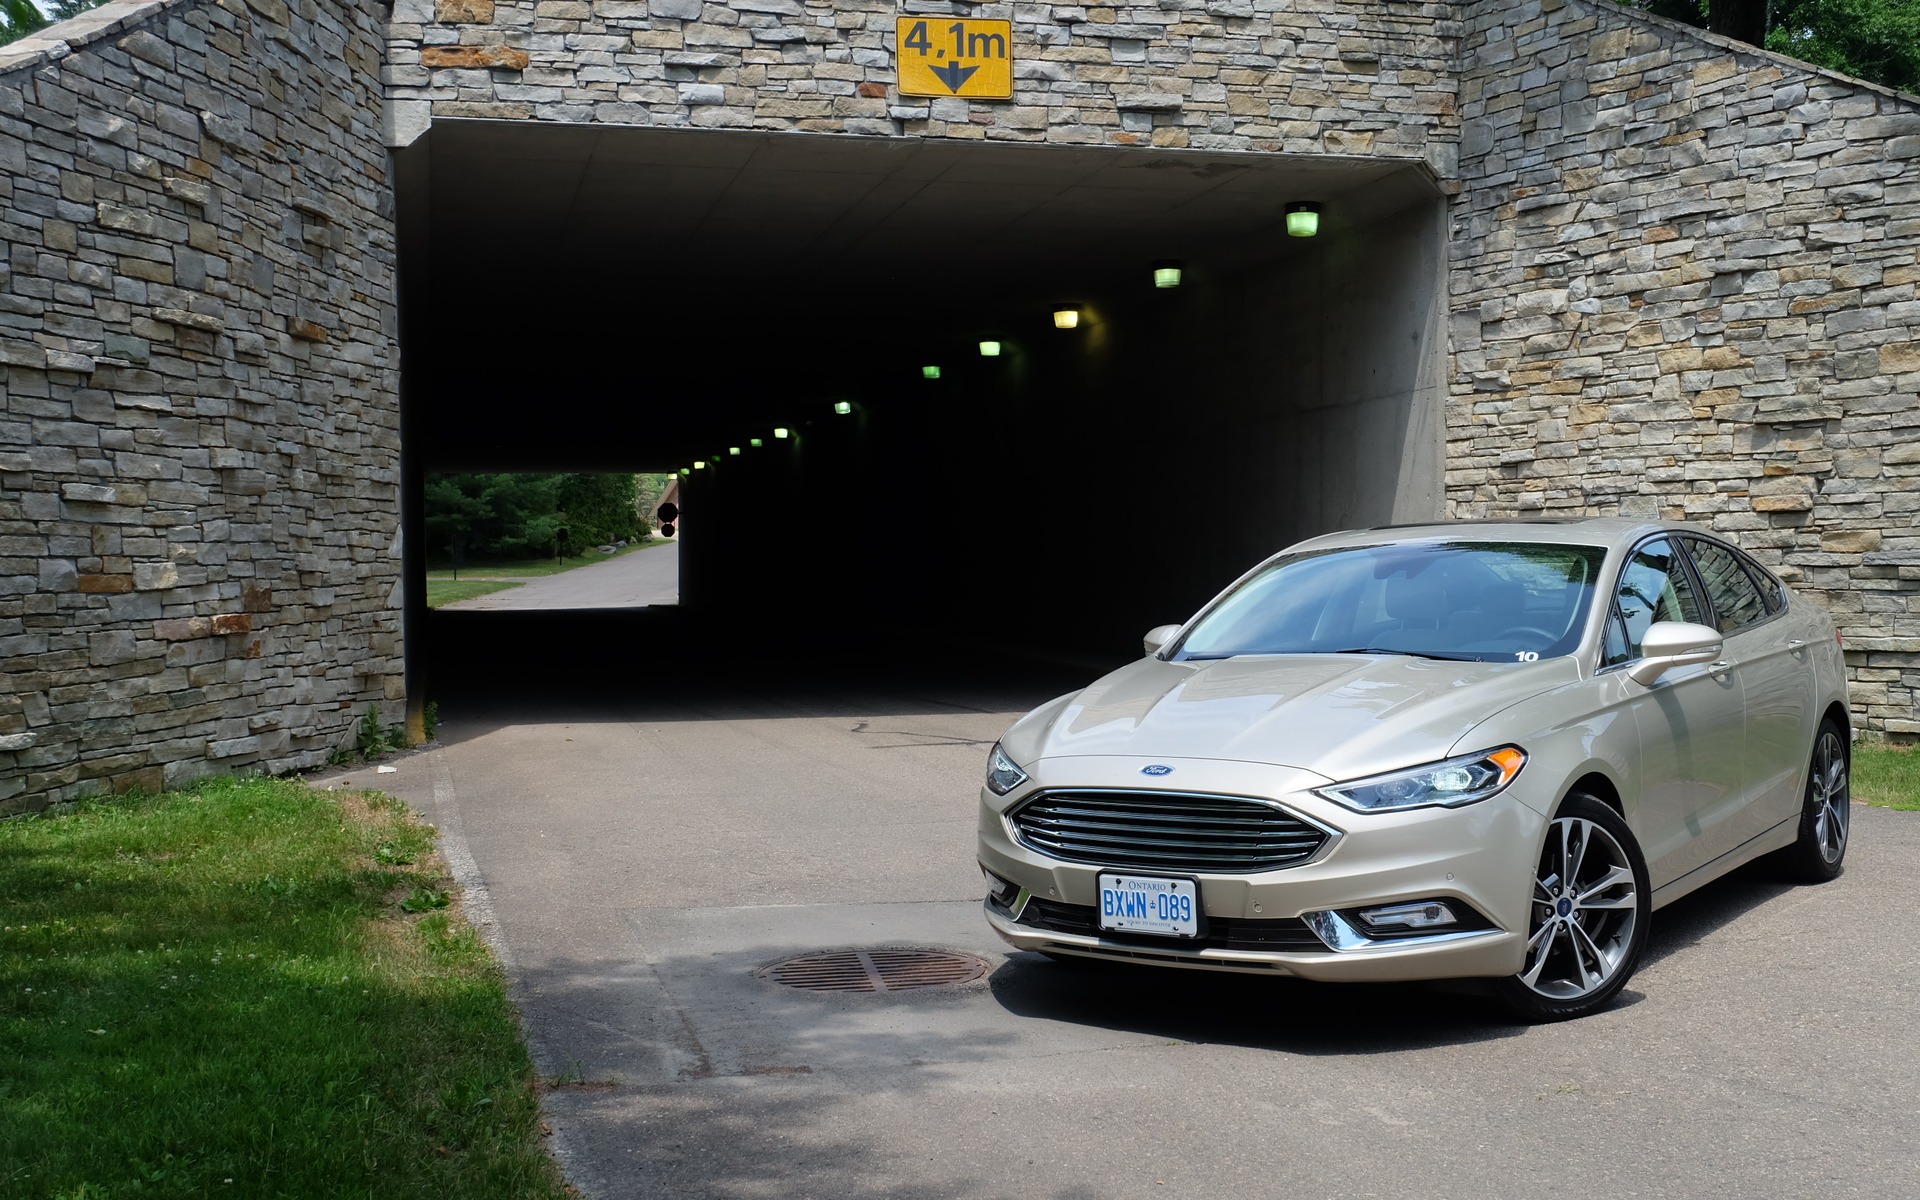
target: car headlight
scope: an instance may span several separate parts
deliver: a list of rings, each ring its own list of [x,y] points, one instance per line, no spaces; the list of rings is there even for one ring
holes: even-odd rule
[[[1006,755],[1000,745],[996,742],[990,754],[985,786],[997,795],[1004,795],[1029,780],[1027,774]]]
[[[1361,812],[1396,810],[1427,806],[1461,806],[1490,798],[1505,788],[1518,775],[1528,756],[1518,747],[1506,746],[1401,771],[1369,777],[1316,790],[1316,794]]]

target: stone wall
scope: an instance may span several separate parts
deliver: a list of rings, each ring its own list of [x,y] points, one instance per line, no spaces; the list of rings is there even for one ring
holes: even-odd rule
[[[328,0],[120,1],[0,52],[0,814],[123,787],[161,788],[212,770],[283,770],[322,763],[371,704],[391,723],[401,715],[393,203],[379,134],[382,13]]]
[[[389,34],[388,75],[397,143],[406,144],[434,117],[471,117],[1123,145],[1425,158],[1442,177],[1453,173],[1456,23],[1453,4],[1384,0],[1171,0],[1132,5],[954,4],[922,0],[551,0],[398,0]],[[894,18],[918,12],[1012,20],[1015,92],[1012,103],[902,97],[895,86]]]
[[[1849,645],[1857,719],[1896,733],[1920,732],[1920,439],[1920,102],[1621,8],[1586,0],[1525,0],[1473,7],[1462,49],[1460,192],[1454,208],[1451,320],[1455,366],[1448,420],[1448,503],[1454,516],[1639,513],[1688,518],[1729,534],[1833,610]]]

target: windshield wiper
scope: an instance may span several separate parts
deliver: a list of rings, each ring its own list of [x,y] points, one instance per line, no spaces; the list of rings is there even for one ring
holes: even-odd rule
[[[1395,656],[1405,656],[1438,661],[1479,661],[1477,656],[1465,655],[1454,655],[1432,652],[1371,647],[1355,647],[1326,652],[1338,654],[1373,654]]]

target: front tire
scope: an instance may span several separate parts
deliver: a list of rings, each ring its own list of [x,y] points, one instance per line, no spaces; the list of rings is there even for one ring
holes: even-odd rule
[[[1850,832],[1850,747],[1838,724],[1830,718],[1823,721],[1815,738],[1803,800],[1798,837],[1794,844],[1780,853],[1780,864],[1793,881],[1821,884],[1841,874]]]
[[[1651,890],[1643,855],[1625,820],[1595,796],[1575,792],[1566,798],[1551,821],[1535,874],[1526,961],[1521,973],[1497,982],[1494,993],[1507,1010],[1523,1021],[1542,1023],[1582,1017],[1609,1005],[1634,972],[1644,951],[1651,910]]]

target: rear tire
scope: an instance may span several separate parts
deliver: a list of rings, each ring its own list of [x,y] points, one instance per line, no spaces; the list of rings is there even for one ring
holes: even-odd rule
[[[1644,951],[1651,909],[1651,890],[1643,855],[1624,819],[1596,797],[1576,792],[1566,798],[1550,823],[1534,878],[1527,953],[1522,972],[1495,983],[1495,996],[1510,1013],[1525,1022],[1542,1023],[1582,1017],[1609,1005],[1634,972]]]
[[[1841,875],[1850,832],[1850,747],[1837,722],[1830,718],[1823,721],[1815,738],[1804,791],[1797,841],[1779,853],[1778,862],[1787,876],[1798,883],[1822,883]]]

